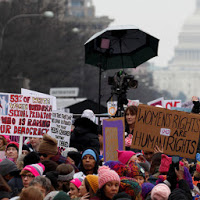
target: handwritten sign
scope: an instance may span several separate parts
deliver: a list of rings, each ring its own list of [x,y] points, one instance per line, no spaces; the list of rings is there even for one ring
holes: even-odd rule
[[[19,136],[20,135],[28,136],[41,137],[45,133],[50,133],[51,120],[52,108],[52,98],[45,98],[28,96],[24,96],[20,94],[0,93],[0,134],[11,135]]]
[[[71,131],[72,119],[73,115],[69,113],[67,113],[60,111],[53,111],[52,114],[51,134],[51,136],[55,138],[58,142],[58,146],[61,147],[65,148],[69,147],[70,135]]]
[[[125,147],[124,142],[124,130],[125,132],[124,118],[122,117],[120,118],[115,118],[111,119],[103,120],[103,134],[104,152],[104,161],[113,160],[117,161],[118,160],[117,149],[120,150],[124,150]]]
[[[162,145],[165,154],[173,155],[177,155],[182,157],[191,158],[195,158],[198,143],[199,139],[200,127],[200,115],[194,114],[189,114],[184,112],[178,111],[174,111],[162,108],[160,108],[144,105],[139,105],[138,110],[135,126],[132,142],[132,148],[146,150],[152,150],[157,144],[160,148]]]

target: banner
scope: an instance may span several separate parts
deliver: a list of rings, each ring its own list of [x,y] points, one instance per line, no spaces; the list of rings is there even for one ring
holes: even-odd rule
[[[195,157],[199,139],[200,127],[200,115],[196,114],[187,113],[179,111],[174,111],[167,109],[144,105],[139,105],[138,110],[135,126],[132,142],[132,148],[150,151],[152,151],[157,144],[161,149],[162,145],[165,154],[173,155],[177,155],[182,157],[195,159]]]
[[[41,137],[45,133],[50,134],[51,118],[52,110],[52,98],[44,98],[38,97],[26,96],[19,94],[0,93],[0,134],[9,135],[19,136],[23,134],[24,136],[28,136]]]
[[[147,105],[154,106],[158,105],[163,107],[164,105],[164,98],[162,97],[157,99],[156,99],[147,103]]]
[[[117,149],[120,150],[124,150],[125,147],[124,142],[125,123],[123,117],[119,117],[121,118],[116,118],[105,120],[103,120],[103,135],[104,153],[104,160],[105,162],[111,160],[116,161],[118,160]]]
[[[164,100],[164,108],[171,109],[173,107],[179,107],[180,109],[181,105],[181,100]]]
[[[69,113],[67,113],[60,111],[53,111],[52,116],[51,132],[51,136],[55,138],[58,142],[58,146],[61,147],[65,148],[69,147],[69,145],[71,129],[73,115]]]
[[[52,98],[52,103],[53,101],[52,106],[52,110],[57,110],[56,97],[51,95],[46,94],[35,91],[22,88],[21,89],[21,94],[25,96],[32,96],[37,97],[48,98]]]

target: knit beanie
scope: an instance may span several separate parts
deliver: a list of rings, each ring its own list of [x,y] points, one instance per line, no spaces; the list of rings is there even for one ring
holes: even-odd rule
[[[118,160],[124,164],[128,164],[127,163],[133,155],[136,155],[135,152],[131,151],[123,151],[117,150],[118,154]]]
[[[15,163],[8,159],[5,159],[1,161],[0,164],[0,173],[3,177],[4,176],[11,173],[18,172],[19,170],[16,165]]]
[[[46,134],[44,134],[43,137],[43,139],[39,146],[39,148],[38,152],[40,153],[44,153],[48,155],[50,154],[55,155],[56,155],[58,151],[57,144],[57,140]]]
[[[68,153],[71,152],[77,152],[79,151],[75,148],[73,147],[69,147],[67,148],[63,151],[61,153],[62,156],[66,158],[68,157]]]
[[[62,191],[59,191],[53,199],[54,200],[70,200],[70,199],[69,195],[66,195],[68,194]]]
[[[118,181],[120,184],[120,178],[118,174],[113,170],[112,171],[109,167],[105,166],[103,166],[99,168],[98,171],[98,175],[99,189],[101,189],[107,182],[112,181]]]
[[[161,164],[159,170],[160,173],[167,173],[169,170],[170,165],[172,162],[172,157],[168,157],[167,155],[163,154],[161,156]]]
[[[165,184],[163,183],[161,183],[155,186],[154,187],[151,192],[151,199],[153,200],[157,199],[161,199],[162,198],[164,200],[168,200],[168,198],[171,192],[170,188]]]
[[[80,187],[82,183],[81,179],[75,178],[71,180],[70,183],[74,184],[78,189]]]
[[[104,163],[104,165],[109,167],[111,169],[117,172],[120,177],[127,176],[125,177],[129,177],[131,175],[131,171],[130,167],[124,164],[119,161],[108,161]]]
[[[142,184],[142,193],[141,194],[143,199],[145,199],[147,197],[148,193],[150,193],[154,186],[152,183],[151,183],[146,182]]]
[[[112,200],[131,200],[132,199],[131,196],[124,192],[119,192],[121,193],[118,193],[114,196]]]
[[[16,148],[17,152],[19,149],[19,143],[15,142],[16,141],[12,141],[8,143],[6,149],[10,147],[12,147]]]
[[[145,178],[145,171],[139,164],[134,161],[130,161],[129,166],[131,170],[131,177],[134,178],[136,176],[141,176]]]
[[[99,187],[98,182],[98,176],[94,175],[88,175],[84,178],[86,178],[94,193],[96,193]]]
[[[121,177],[120,180],[120,190],[121,192],[125,192],[129,195],[134,199],[136,199],[136,198],[141,191],[141,187],[140,186],[135,180],[135,179],[128,177]]]
[[[84,118],[82,117],[87,118],[93,122],[95,122],[96,118],[94,112],[92,110],[88,109],[84,110],[81,116],[81,118]]]
[[[96,153],[91,149],[86,149],[88,150],[85,150],[82,154],[81,158],[82,160],[85,155],[89,155],[93,156],[94,160],[97,161]]]
[[[29,165],[28,165],[23,168],[22,172],[22,174],[24,170],[26,170],[32,173],[35,177],[40,176],[42,176],[45,169],[44,165],[40,163],[35,164]]]

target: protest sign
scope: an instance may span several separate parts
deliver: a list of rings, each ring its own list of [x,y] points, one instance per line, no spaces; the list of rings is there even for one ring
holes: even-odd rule
[[[108,102],[107,103],[107,107],[108,113],[109,115],[114,116],[116,114],[117,108],[117,101],[110,101]]]
[[[173,107],[181,107],[181,100],[164,100],[164,106],[162,107],[169,109],[171,109]]]
[[[182,157],[191,158],[195,158],[197,148],[199,139],[200,127],[200,115],[195,114],[191,114],[179,111],[173,111],[168,109],[160,108],[144,105],[139,105],[138,110],[132,142],[132,148],[145,150],[152,151],[157,144],[161,148],[163,145],[163,150],[165,154],[173,155],[177,155]]]
[[[127,106],[138,106],[139,104],[139,100],[132,100],[128,99],[128,103]]]
[[[117,161],[118,160],[117,149],[120,150],[124,150],[125,147],[124,142],[124,135],[125,127],[124,118],[122,117],[120,118],[115,118],[111,119],[103,120],[103,135],[104,153],[104,161],[113,160]]]
[[[44,98],[38,97],[26,96],[19,94],[0,93],[0,134],[9,135],[19,136],[21,135],[28,136],[41,137],[45,133],[49,133],[51,124],[52,104],[52,98]]]
[[[72,119],[73,115],[69,113],[67,113],[60,111],[53,111],[52,114],[51,135],[51,136],[55,138],[58,142],[58,146],[61,147],[65,148],[69,147],[70,135],[71,131]]]
[[[46,94],[35,91],[22,88],[21,89],[21,94],[25,96],[30,96],[39,97],[48,98],[52,98],[52,103],[53,101],[52,106],[52,110],[57,110],[56,97],[51,95]]]
[[[147,103],[147,105],[154,106],[158,105],[163,107],[164,105],[164,98],[162,97],[157,99],[156,99]]]

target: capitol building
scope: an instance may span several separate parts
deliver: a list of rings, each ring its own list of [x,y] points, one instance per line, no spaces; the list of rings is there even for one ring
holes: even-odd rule
[[[200,87],[199,89],[200,83],[200,0],[196,0],[196,6],[195,11],[191,17],[187,18],[180,32],[178,40],[178,44],[175,48],[174,56],[168,64],[167,68],[153,70],[153,76],[154,84],[153,82],[154,87],[158,89],[159,91],[164,90],[169,91],[174,98],[180,98],[185,96],[185,100],[190,100],[192,96],[200,96]]]

